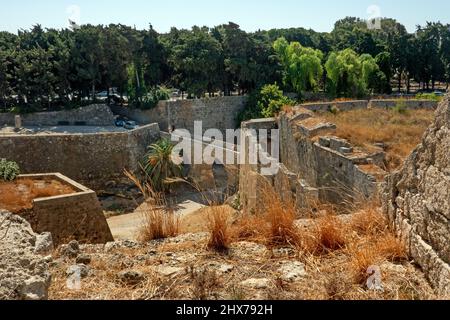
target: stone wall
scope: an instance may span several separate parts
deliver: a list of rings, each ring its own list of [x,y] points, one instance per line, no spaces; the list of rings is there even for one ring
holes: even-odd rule
[[[232,96],[230,97],[220,97],[190,100],[162,101],[154,108],[149,110],[144,110],[130,109],[119,106],[111,107],[114,113],[125,116],[140,123],[158,123],[162,131],[168,131],[174,127],[177,129],[186,129],[193,133],[194,121],[203,121],[203,131],[213,128],[217,128],[223,132],[227,129],[235,129],[239,127],[238,118],[239,113],[245,108],[246,96]]]
[[[114,126],[114,116],[108,105],[98,104],[72,110],[68,110],[51,112],[45,112],[26,114],[21,115],[23,126],[55,126],[63,124],[66,125],[76,125],[99,126]],[[15,118],[16,114],[10,113],[0,113],[0,126],[15,126]]]
[[[383,200],[384,210],[400,235],[405,238],[410,255],[420,265],[427,275],[430,281],[438,290],[442,294],[450,294],[450,150],[450,98],[448,94],[444,101],[440,103],[433,125],[427,130],[421,143],[406,161],[402,169],[387,177],[383,190]]]
[[[343,101],[318,102],[316,103],[307,103],[300,105],[302,107],[308,110],[315,112],[326,112],[336,108],[342,111],[357,110],[362,109],[373,108],[390,109],[395,107],[399,104],[403,104],[406,109],[436,109],[438,104],[436,101],[430,100],[402,99],[384,99],[380,100],[365,100]]]
[[[312,113],[302,108],[297,108],[291,113],[283,113],[279,118],[280,136],[280,159],[286,168],[303,180],[310,186],[318,189],[320,201],[340,204],[360,198],[369,198],[377,191],[378,179],[365,169],[369,168],[382,176],[386,173],[377,165],[377,161],[383,162],[384,154],[381,150],[373,154],[367,154],[353,147],[345,140],[332,136],[336,128],[334,124],[324,122],[314,117]]]
[[[381,149],[373,154],[367,154],[357,148],[352,147],[347,141],[333,136],[336,126],[314,117],[312,112],[298,106],[288,113],[282,113],[278,119],[254,120],[242,124],[242,132],[244,136],[247,130],[271,127],[280,129],[280,161],[278,173],[274,176],[260,177],[261,165],[249,164],[247,160],[240,168],[240,191],[242,204],[248,210],[258,211],[261,197],[261,186],[270,185],[283,199],[294,203],[299,211],[308,206],[309,202],[319,200],[325,203],[331,203],[339,205],[343,208],[348,208],[348,203],[353,201],[371,198],[376,194],[380,183],[387,173],[381,168],[384,163],[384,153]],[[248,146],[249,142],[244,138],[243,143]]]
[[[0,209],[0,301],[7,300],[46,300],[48,297],[48,291],[51,281],[51,274],[49,268],[49,259],[44,256],[51,253],[52,245],[51,238],[47,235],[39,235],[34,232],[28,222],[22,218]]]
[[[30,175],[21,175],[17,179],[55,179],[69,186],[76,191],[76,193],[44,198],[34,199],[32,209],[19,214],[30,223],[34,231],[39,233],[48,232],[52,234],[53,242],[57,245],[67,243],[71,240],[75,240],[85,243],[106,243],[113,240],[112,235],[95,192],[58,173],[52,174]]]
[[[17,162],[23,173],[34,173],[59,172],[72,179],[78,181],[94,189],[100,188],[106,182],[123,177],[124,168],[134,171],[139,168],[139,164],[146,152],[149,145],[157,141],[160,137],[160,132],[157,124],[152,124],[127,132],[119,132],[88,134],[66,134],[0,136],[0,157]]]
[[[369,108],[373,108],[388,109],[394,108],[399,105],[404,105],[405,108],[413,110],[418,109],[436,109],[438,105],[438,101],[426,100],[418,100],[410,99],[406,100],[398,99],[387,99],[383,100],[371,100],[369,103]]]

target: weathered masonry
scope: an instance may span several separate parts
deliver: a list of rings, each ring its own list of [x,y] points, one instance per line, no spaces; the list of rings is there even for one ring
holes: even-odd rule
[[[58,173],[47,174],[21,175],[17,179],[50,179],[57,180],[66,185],[70,186],[75,192],[70,194],[34,199],[32,203],[32,208],[20,212],[19,215],[26,219],[31,225],[33,230],[38,233],[51,232],[55,246],[74,239],[84,243],[106,243],[113,240],[112,235],[95,192]]]
[[[339,204],[344,207],[355,200],[369,198],[375,194],[381,181],[387,173],[382,169],[385,154],[382,148],[372,154],[368,154],[359,149],[352,146],[347,141],[334,136],[336,128],[334,124],[324,122],[320,119],[315,117],[313,113],[300,106],[289,112],[284,112],[276,119],[255,120],[243,123],[242,128],[244,136],[247,130],[276,128],[280,129],[279,140],[280,161],[278,174],[271,177],[260,177],[261,165],[252,165],[246,164],[241,166],[240,181],[241,202],[249,210],[257,210],[258,200],[261,196],[260,189],[263,183],[269,182],[282,197],[295,203],[299,210],[308,206],[308,202],[318,200],[325,203]]]
[[[409,253],[425,272],[433,285],[443,294],[450,294],[450,107],[449,94],[441,104],[436,113],[435,121],[425,134],[422,142],[409,157],[401,170],[389,176],[386,180],[382,194],[382,201],[385,212],[401,236],[405,239]]]
[[[8,135],[0,137],[0,157],[17,162],[21,169],[22,173],[35,173],[58,172],[93,189],[101,188],[106,182],[123,177],[123,169],[138,171],[139,163],[147,151],[148,146],[160,139],[160,131],[157,124],[150,124],[131,131],[87,134]]]

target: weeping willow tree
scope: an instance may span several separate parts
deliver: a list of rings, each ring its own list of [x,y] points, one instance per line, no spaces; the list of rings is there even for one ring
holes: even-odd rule
[[[386,78],[385,74],[381,71],[374,58],[368,54],[364,54],[360,56],[354,51],[350,49],[346,49],[342,51],[331,53],[325,65],[328,81],[328,92],[333,96],[360,97],[364,96],[374,91],[380,91],[385,84]]]
[[[291,87],[301,98],[306,91],[315,92],[318,90],[320,80],[323,74],[323,69],[322,65],[323,53],[319,50],[303,46],[298,42],[294,42],[288,43],[286,39],[282,37],[275,41],[273,46],[280,60],[283,67],[283,80],[285,85]]]

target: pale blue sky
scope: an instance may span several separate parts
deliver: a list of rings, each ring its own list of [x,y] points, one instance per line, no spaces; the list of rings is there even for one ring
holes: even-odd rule
[[[369,17],[367,11],[370,5],[376,5],[380,8],[381,16],[395,18],[407,26],[409,31],[414,31],[416,24],[423,24],[427,21],[439,21],[450,24],[450,0],[444,0],[334,0],[178,0],[128,0],[124,1],[108,0],[0,0],[0,31],[16,32],[20,28],[29,28],[34,24],[39,23],[45,27],[61,28],[66,27],[69,16],[84,23],[99,24],[120,23],[141,28],[146,28],[150,22],[158,32],[168,32],[173,25],[179,28],[189,28],[193,25],[203,25],[212,26],[232,21],[239,24],[244,30],[253,31],[260,29],[291,27],[300,27],[311,28],[318,31],[331,31],[335,21],[346,16]],[[75,5],[80,8],[79,16],[76,10],[67,10],[71,5]]]

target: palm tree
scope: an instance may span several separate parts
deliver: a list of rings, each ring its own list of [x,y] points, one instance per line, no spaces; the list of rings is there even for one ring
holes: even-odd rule
[[[166,180],[173,178],[177,178],[181,176],[181,166],[174,163],[172,159],[172,152],[174,147],[170,140],[162,139],[149,147],[149,151],[146,155],[144,165],[143,167],[149,181],[154,188],[159,191],[167,191],[170,189],[170,185]]]

